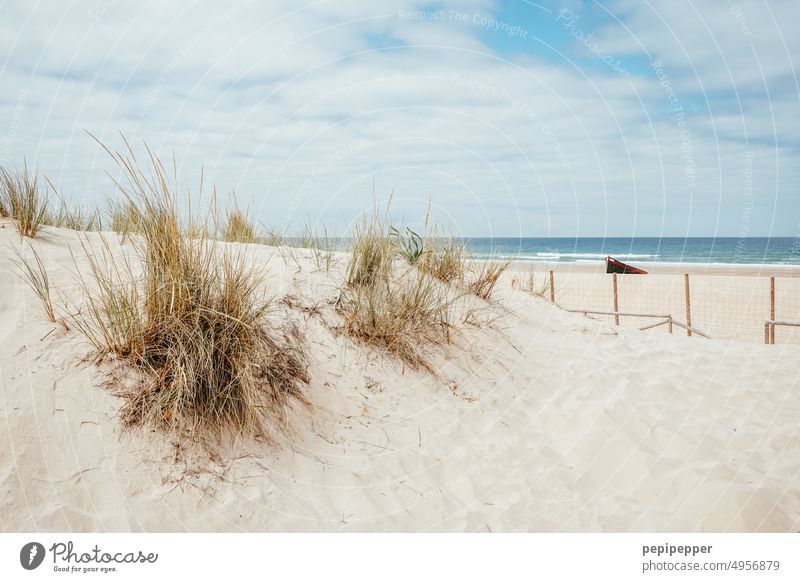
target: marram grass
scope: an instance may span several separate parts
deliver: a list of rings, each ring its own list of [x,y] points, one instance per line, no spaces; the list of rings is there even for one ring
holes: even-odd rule
[[[91,271],[83,282],[85,302],[73,317],[75,327],[87,337],[100,356],[112,354],[138,370],[143,382],[124,393],[127,401],[122,415],[127,424],[143,424],[195,434],[224,433],[266,435],[272,425],[282,425],[290,399],[303,400],[301,388],[307,380],[305,347],[299,333],[276,329],[266,319],[270,303],[264,297],[264,274],[250,262],[241,247],[221,244],[210,237],[190,237],[177,211],[176,192],[162,163],[148,150],[149,162],[147,172],[140,166],[129,146],[125,154],[108,151],[124,173],[124,181],[117,183],[123,202],[114,209],[126,232],[135,231],[138,236],[130,238],[137,254],[134,261],[113,260],[109,241],[94,247],[86,243],[84,249]]]

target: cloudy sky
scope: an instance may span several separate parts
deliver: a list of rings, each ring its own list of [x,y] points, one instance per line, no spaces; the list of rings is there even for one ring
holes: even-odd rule
[[[798,0],[629,0],[548,2],[472,0],[437,2],[353,0],[307,0],[158,2],[111,0],[48,2],[5,0],[0,7],[0,165],[34,165],[74,201],[93,206],[112,194],[109,159],[85,132],[91,132],[114,149],[122,146],[120,131],[134,144],[148,143],[160,156],[176,156],[180,184],[195,191],[201,167],[222,193],[234,192],[261,222],[283,228],[322,223],[341,234],[354,218],[393,191],[393,211],[418,223],[430,198],[438,220],[469,236],[797,236],[800,232],[800,38],[796,31],[800,10]]]

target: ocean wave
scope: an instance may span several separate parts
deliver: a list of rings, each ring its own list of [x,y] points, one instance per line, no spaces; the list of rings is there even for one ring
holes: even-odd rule
[[[487,253],[476,253],[476,258],[485,259],[508,260],[523,262],[593,262],[605,260],[609,253],[569,253],[547,252],[526,253],[522,252],[518,254],[503,254]],[[622,260],[633,260],[658,259],[662,255],[654,254],[610,253],[614,258]]]
[[[533,255],[539,258],[558,258],[603,259],[610,255],[616,258],[625,259],[639,259],[658,258],[662,255],[654,254],[617,253],[612,252],[608,253],[570,253],[548,252],[538,252]]]
[[[660,267],[678,267],[682,266],[693,267],[723,267],[735,269],[740,268],[745,268],[752,269],[756,268],[783,269],[790,271],[797,271],[800,267],[800,263],[776,262],[760,262],[756,263],[736,262],[702,261],[682,260],[672,260],[668,261],[646,262],[639,263],[639,266],[651,268]]]

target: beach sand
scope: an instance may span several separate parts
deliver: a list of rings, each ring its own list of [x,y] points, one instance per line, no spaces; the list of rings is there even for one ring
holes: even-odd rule
[[[335,331],[337,317],[330,303],[343,277],[344,257],[335,258],[329,272],[317,268],[310,251],[252,246],[253,258],[268,263],[270,292],[278,298],[289,295],[293,301],[275,303],[275,321],[294,320],[307,336],[311,354],[308,408],[297,407],[290,416],[291,430],[273,445],[245,441],[223,447],[210,459],[159,433],[146,429],[123,429],[119,417],[121,401],[101,386],[102,372],[83,360],[91,351],[81,337],[47,322],[33,293],[15,274],[14,249],[26,248],[9,221],[2,221],[0,231],[0,526],[3,531],[741,531],[794,532],[800,528],[800,346],[783,343],[774,346],[645,332],[569,313],[543,299],[511,288],[509,275],[493,304],[474,302],[492,323],[459,328],[451,346],[429,353],[437,374],[411,370],[382,352],[368,350]],[[45,258],[55,290],[68,295],[76,293],[70,247],[80,256],[79,234],[47,227],[32,243]]]
[[[670,265],[645,264],[648,275],[617,275],[617,310],[614,309],[613,275],[605,273],[605,266],[582,263],[533,265],[517,263],[510,269],[521,283],[533,272],[536,290],[540,291],[549,281],[549,274],[552,269],[556,304],[567,310],[586,310],[669,316],[681,323],[687,324],[685,274],[689,274],[690,315],[692,326],[713,339],[764,343],[764,323],[772,319],[770,278],[774,278],[774,317],[776,321],[800,322],[800,268],[781,265],[770,266],[674,264]],[[775,331],[775,342],[800,344],[800,327],[778,326]],[[664,317],[620,317],[620,325],[637,329],[662,321]],[[609,315],[587,314],[596,319],[612,323],[616,320]],[[650,333],[667,333],[667,326],[659,326]],[[673,332],[686,334],[684,330],[673,328]],[[544,297],[550,298],[549,286]]]

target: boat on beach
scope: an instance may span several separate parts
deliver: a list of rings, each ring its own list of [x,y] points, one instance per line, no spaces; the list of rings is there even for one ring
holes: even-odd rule
[[[647,274],[647,271],[636,267],[631,266],[616,259],[610,256],[605,257],[606,267],[606,273],[631,274]]]

